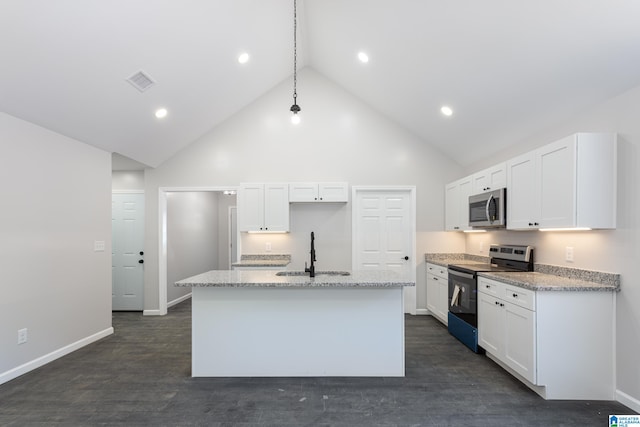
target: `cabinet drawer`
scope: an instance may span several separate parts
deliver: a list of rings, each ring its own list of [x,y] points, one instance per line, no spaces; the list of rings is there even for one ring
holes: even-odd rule
[[[504,284],[490,279],[479,277],[478,280],[478,291],[485,294],[500,298],[503,298],[504,292]]]
[[[439,283],[442,282],[446,283],[447,281],[448,280],[438,276],[431,273],[427,273],[427,280],[432,280]]]
[[[427,263],[427,273],[430,274],[440,277],[441,279],[448,280],[448,271],[446,267],[438,266],[440,265],[431,264]]]
[[[533,291],[510,285],[504,285],[504,292],[502,298],[507,301],[519,306],[530,310],[535,311],[535,292]]]

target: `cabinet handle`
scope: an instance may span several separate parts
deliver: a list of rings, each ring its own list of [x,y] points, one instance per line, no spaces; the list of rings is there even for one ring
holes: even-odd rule
[[[504,303],[500,303],[500,306],[503,307],[504,307]]]
[[[490,285],[485,285],[486,287],[486,289],[490,289]]]
[[[519,297],[518,296],[518,294],[514,293],[511,295],[515,298]]]
[[[433,279],[434,281],[438,281],[438,278],[434,277]]]
[[[537,222],[534,223],[535,226],[539,226],[539,223]]]

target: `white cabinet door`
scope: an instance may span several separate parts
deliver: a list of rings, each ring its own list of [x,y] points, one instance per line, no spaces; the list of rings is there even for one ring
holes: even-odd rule
[[[264,189],[265,198],[264,201],[264,227],[266,231],[289,232],[289,188],[287,183],[273,183],[271,184],[265,184]]]
[[[289,232],[289,188],[287,183],[271,183],[267,184],[259,183],[250,183],[248,184],[241,184],[238,191],[238,229],[243,232],[254,231],[277,232]]]
[[[529,229],[534,228],[534,218],[537,217],[539,208],[539,195],[537,182],[536,157],[535,152],[530,152],[507,161],[507,229]]]
[[[436,312],[439,316],[444,324],[447,325],[448,323],[448,279],[440,278],[437,283],[439,290],[437,298]]]
[[[505,304],[493,296],[483,293],[478,293],[478,344],[489,353],[498,356],[502,353],[504,344],[504,334],[503,309],[499,304]]]
[[[426,278],[426,293],[427,303],[426,301],[427,308],[432,315],[437,316],[437,304],[439,293],[438,279],[434,274],[427,273]]]
[[[477,194],[506,187],[507,178],[506,175],[506,163],[500,163],[500,164],[484,170],[473,175],[472,194]]]
[[[446,279],[428,273],[427,278],[427,307],[430,312],[442,322],[446,325],[448,323],[447,319],[448,313],[448,284]]]
[[[318,194],[318,184],[315,182],[300,182],[289,184],[289,202],[312,202],[317,200]]]
[[[537,167],[539,190],[539,211],[537,221],[540,227],[550,228],[555,227],[570,227],[574,226],[576,215],[576,139],[574,135],[540,148],[537,153]]]
[[[320,201],[329,202],[348,202],[348,184],[344,182],[333,182],[331,183],[328,182],[324,183],[318,183],[318,193]]]
[[[515,371],[527,380],[534,384],[536,383],[536,335],[535,312],[526,309],[510,303],[505,303],[502,310],[504,314],[503,318],[504,332],[504,362]]]
[[[264,184],[259,183],[253,184],[241,184],[238,190],[237,201],[238,228],[241,232],[254,231],[261,231],[264,226]]]
[[[468,199],[472,192],[472,177],[469,176],[449,184],[445,186],[445,230],[450,231],[462,231],[470,229],[469,222]]]

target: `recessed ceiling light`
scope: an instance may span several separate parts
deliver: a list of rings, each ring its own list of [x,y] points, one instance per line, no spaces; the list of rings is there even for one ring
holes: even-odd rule
[[[238,58],[238,62],[241,64],[244,64],[248,62],[249,60],[249,54],[245,52],[241,54],[240,54]]]
[[[166,117],[168,112],[165,108],[161,108],[157,110],[156,110],[155,114],[156,118],[160,118],[159,119]]]
[[[442,106],[441,109],[440,108],[442,114],[446,116],[450,116],[453,114],[453,110],[450,107],[446,106]]]
[[[362,52],[359,52],[357,56],[359,60],[363,63],[368,63],[369,59],[369,57],[366,53],[361,51]]]

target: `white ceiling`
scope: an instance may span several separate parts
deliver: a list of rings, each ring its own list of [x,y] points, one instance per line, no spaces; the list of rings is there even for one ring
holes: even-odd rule
[[[311,67],[465,166],[640,84],[640,0],[299,0],[299,65]],[[2,0],[0,18],[0,110],[85,142],[155,167],[285,79],[292,78],[293,0],[192,0],[170,1],[134,0]],[[141,69],[156,81],[156,85],[141,94],[124,80]],[[168,107],[170,116],[161,122],[152,113],[160,106]],[[454,116],[445,119],[438,111],[443,103],[454,107]],[[356,60],[358,50],[366,50],[372,60],[365,66]],[[251,54],[250,63],[241,66],[235,58],[244,50]]]

